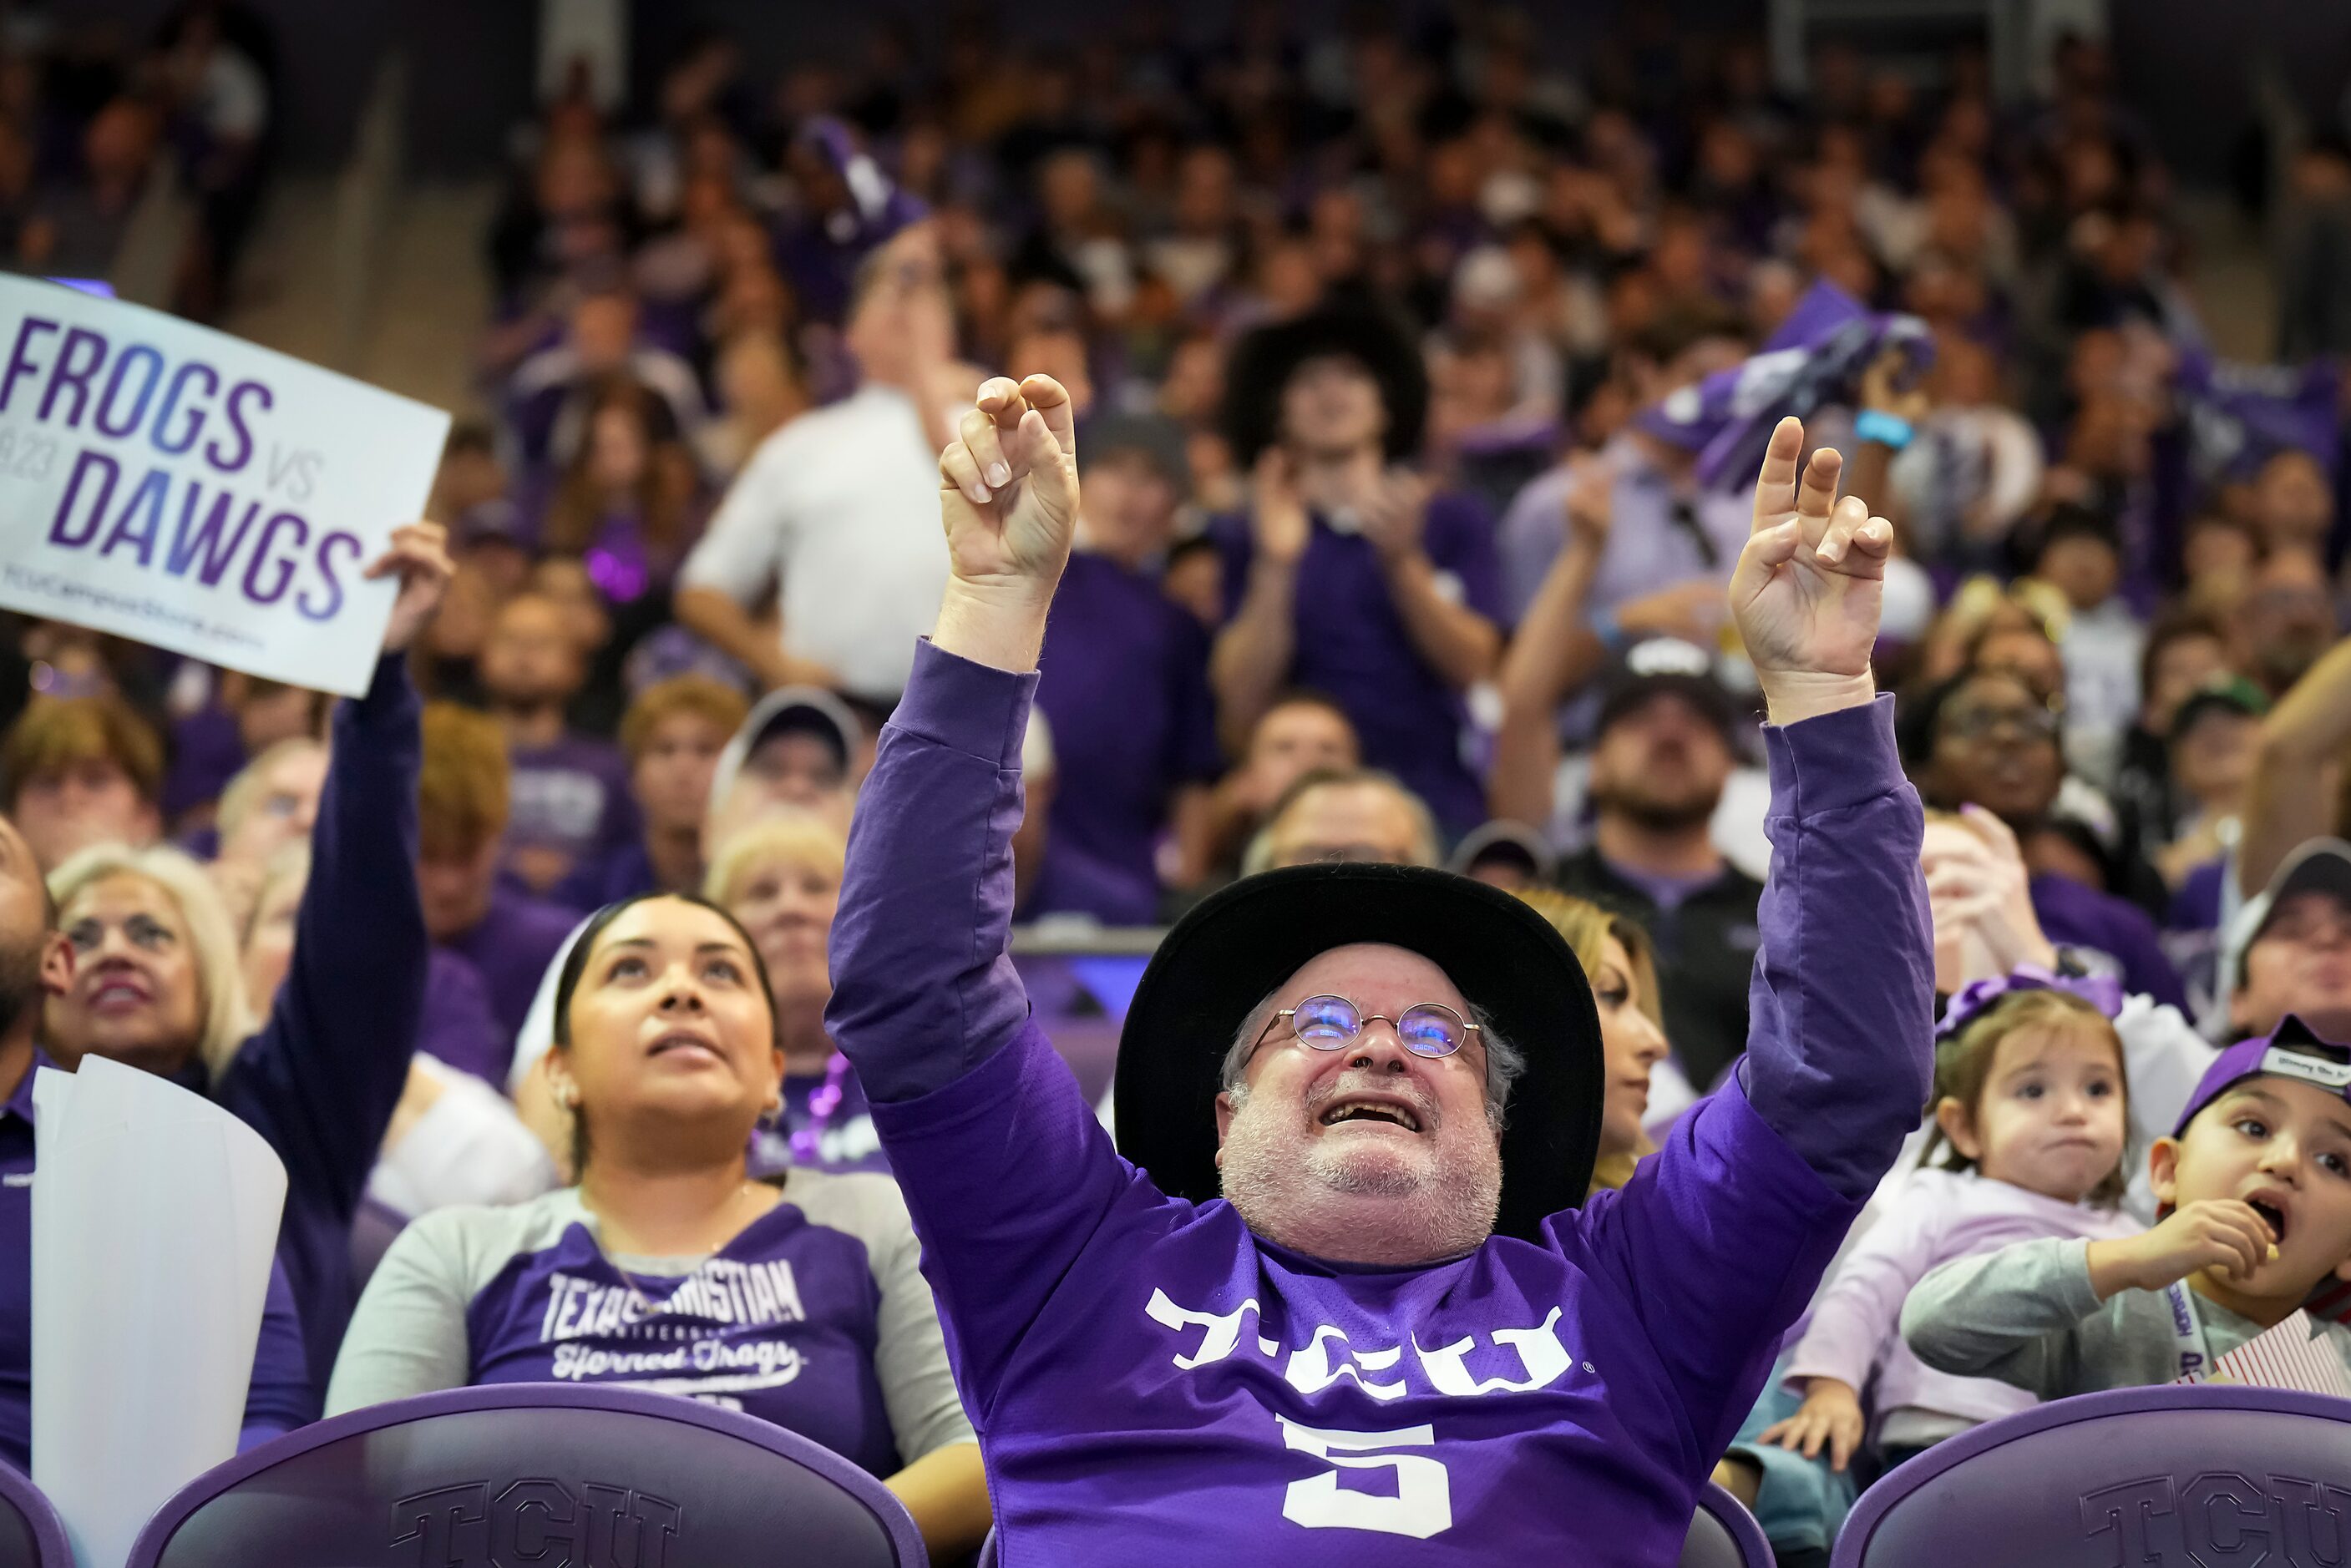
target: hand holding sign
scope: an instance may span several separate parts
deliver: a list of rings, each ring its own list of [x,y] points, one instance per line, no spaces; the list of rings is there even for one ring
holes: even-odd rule
[[[368,566],[362,576],[371,580],[397,575],[400,586],[382,639],[382,650],[386,655],[403,653],[436,611],[455,572],[446,547],[446,530],[439,524],[422,520],[393,530],[390,549]]]

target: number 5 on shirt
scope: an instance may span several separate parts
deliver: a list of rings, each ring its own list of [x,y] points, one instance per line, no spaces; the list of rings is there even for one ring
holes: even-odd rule
[[[1311,1428],[1277,1416],[1286,1447],[1315,1455],[1334,1466],[1332,1470],[1289,1484],[1281,1517],[1305,1527],[1357,1529],[1425,1539],[1450,1528],[1451,1521],[1448,1474],[1441,1461],[1422,1455],[1371,1453],[1374,1449],[1434,1447],[1433,1427],[1427,1425],[1385,1432],[1352,1432]],[[1395,1496],[1384,1496],[1340,1488],[1339,1469],[1389,1470],[1395,1478]]]

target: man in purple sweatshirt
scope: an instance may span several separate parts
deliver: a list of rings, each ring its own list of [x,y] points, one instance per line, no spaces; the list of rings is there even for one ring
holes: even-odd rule
[[[1165,940],[1135,998],[1120,1051],[1116,1151],[1037,1026],[1006,950],[1020,749],[1044,623],[1077,507],[1067,395],[1036,377],[990,382],[940,463],[952,579],[859,805],[833,945],[832,1035],[856,1064],[921,1236],[965,1402],[983,1439],[1006,1563],[1488,1564],[1504,1551],[1638,1566],[1677,1561],[1698,1490],[1755,1397],[1781,1338],[1925,1102],[1931,1042],[1931,936],[1917,858],[1922,817],[1867,672],[1891,529],[1836,493],[1834,452],[1797,472],[1802,431],[1792,419],[1773,435],[1730,598],[1770,704],[1774,854],[1741,1068],[1622,1189],[1583,1201],[1604,1090],[1593,1002],[1572,954],[1512,901],[1456,877],[1414,868],[1314,865],[1247,879],[1202,905]]]

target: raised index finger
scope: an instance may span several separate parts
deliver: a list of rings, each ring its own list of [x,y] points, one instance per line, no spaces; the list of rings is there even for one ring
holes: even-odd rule
[[[1062,454],[1073,456],[1075,452],[1074,410],[1069,394],[1058,380],[1050,376],[1040,373],[1029,375],[1019,385],[1019,391],[1028,406],[1040,413]]]
[[[1802,448],[1803,431],[1801,421],[1792,415],[1783,418],[1774,429],[1768,443],[1756,484],[1752,532],[1759,533],[1779,524],[1796,507],[1797,462]]]

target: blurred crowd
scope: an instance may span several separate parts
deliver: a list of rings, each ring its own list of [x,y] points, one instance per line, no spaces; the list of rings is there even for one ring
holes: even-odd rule
[[[884,25],[862,53],[756,80],[734,38],[702,36],[661,67],[645,103],[610,115],[580,76],[518,130],[485,256],[496,303],[474,369],[483,409],[452,434],[432,499],[456,574],[410,661],[424,696],[419,888],[435,964],[421,1044],[504,1094],[539,982],[581,915],[632,893],[712,889],[760,939],[784,1017],[813,939],[798,1111],[824,1092],[822,940],[858,785],[946,580],[936,456],[986,376],[1051,373],[1076,400],[1082,480],[1080,545],[1049,628],[1017,857],[1021,919],[1081,950],[1099,929],[1155,927],[1243,872],[1332,857],[1444,864],[1514,888],[1560,888],[1636,921],[1654,952],[1667,1056],[1646,1107],[1652,1127],[1723,1078],[1741,1051],[1767,860],[1759,706],[1723,599],[1750,519],[1753,394],[1791,400],[1897,540],[1878,656],[1914,781],[1944,826],[1927,854],[1949,989],[2029,954],[2178,1009],[2214,1040],[2271,1029],[2285,1010],[2351,1024],[2351,877],[2291,881],[2344,826],[2351,671],[2342,631],[2343,402],[2327,351],[2351,347],[2351,310],[2330,249],[2351,208],[2351,145],[2319,134],[2285,165],[2279,364],[2218,357],[2191,302],[2172,179],[2096,40],[2062,38],[2038,98],[1997,103],[1980,55],[1953,52],[1932,82],[1824,46],[1801,99],[1775,89],[1759,38],[1676,36],[1635,17],[1570,68],[1524,12],[1473,5],[1409,26],[1377,11],[1311,38],[1258,3],[1210,45],[1180,40],[1155,6],[1073,47],[1017,47],[972,17],[931,48]],[[97,842],[179,843],[203,857],[243,941],[281,970],[301,887],[273,869],[311,827],[328,766],[323,699],[51,625],[13,625],[1,803],[45,868]],[[0,243],[28,270],[93,273],[167,140],[205,193],[208,256],[187,298],[203,314],[251,218],[267,145],[268,57],[197,12],[151,57],[117,69],[16,41],[0,59]],[[725,855],[782,805],[825,833],[762,859]],[[845,1160],[875,1145],[823,1119]]]

